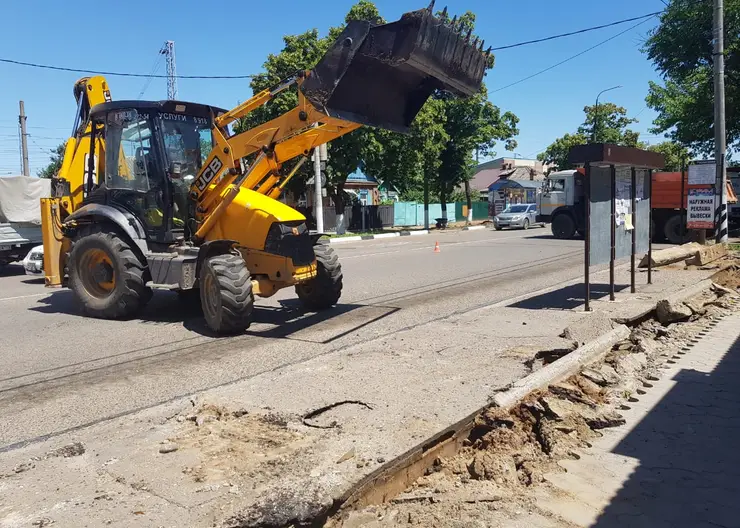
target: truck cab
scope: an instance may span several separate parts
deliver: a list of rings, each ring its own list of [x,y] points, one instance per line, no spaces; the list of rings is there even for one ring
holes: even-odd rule
[[[583,181],[583,173],[579,170],[564,170],[549,174],[537,199],[538,212],[537,222],[549,222],[554,236],[560,239],[566,239],[573,238],[576,233],[583,233],[585,226],[585,215]]]

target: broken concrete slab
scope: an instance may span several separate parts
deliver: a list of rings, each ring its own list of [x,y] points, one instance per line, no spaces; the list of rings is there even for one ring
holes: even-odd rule
[[[678,262],[684,261],[694,256],[703,247],[695,242],[689,243],[652,252],[652,267],[659,267],[664,266]],[[648,268],[648,255],[646,254],[641,261],[639,265],[640,268]]]
[[[656,304],[656,309],[658,320],[663,324],[667,324],[685,320],[691,317],[693,314],[692,309],[682,302],[673,302],[668,299],[662,299]]]
[[[704,266],[721,258],[727,255],[727,246],[724,244],[717,244],[709,246],[702,246],[691,258],[686,261],[687,266],[688,265]]]

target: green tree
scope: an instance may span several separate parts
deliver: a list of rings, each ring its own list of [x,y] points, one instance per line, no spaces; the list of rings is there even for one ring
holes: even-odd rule
[[[556,140],[543,152],[537,156],[538,160],[550,165],[552,170],[563,170],[568,168],[568,152],[572,147],[589,143],[594,139],[594,143],[608,143],[632,147],[640,147],[644,146],[639,140],[639,133],[626,128],[633,123],[637,123],[636,119],[627,117],[627,111],[624,107],[618,106],[613,103],[606,102],[599,104],[598,109],[593,105],[584,107],[584,121],[574,134],[566,134]],[[596,130],[594,135],[594,125]]]
[[[563,136],[557,139],[543,152],[537,155],[537,159],[550,166],[550,171],[555,170],[563,170],[569,167],[568,158],[568,154],[571,148],[575,146],[587,144],[590,139],[584,134],[578,132],[574,134],[567,133]]]
[[[660,23],[650,34],[643,49],[664,79],[663,85],[651,81],[646,101],[648,106],[658,113],[652,132],[660,134],[664,133],[674,142],[685,145],[696,153],[710,154],[713,149],[713,116],[712,3],[683,0],[670,0],[660,17]],[[740,148],[740,71],[740,0],[725,0],[724,6],[725,52],[725,82],[727,143],[732,151]]]
[[[313,29],[297,35],[287,35],[283,37],[283,48],[278,54],[270,54],[263,65],[264,72],[254,77],[250,84],[254,94],[278,84],[283,80],[302,70],[311,69],[320,60],[348,23],[353,20],[368,20],[376,22],[383,22],[374,3],[368,0],[360,0],[348,10],[343,26],[331,28],[326,36],[320,37],[318,30]],[[341,137],[328,144],[329,157],[326,171],[327,181],[327,191],[336,205],[338,213],[343,212],[346,196],[344,185],[347,177],[358,169],[361,163],[366,143],[371,140],[373,130],[363,128]],[[259,125],[281,115],[295,107],[298,102],[297,89],[284,91],[267,104],[250,113],[235,126],[235,131],[240,132]],[[306,163],[289,185],[289,190],[304,190],[307,179],[313,175],[313,163]]]
[[[664,170],[670,172],[680,171],[683,166],[684,170],[687,167],[690,160],[690,154],[687,148],[674,142],[666,141],[661,143],[648,147],[649,150],[662,154],[665,158]]]
[[[48,165],[42,169],[39,170],[37,174],[39,178],[51,178],[56,176],[59,172],[62,165],[65,148],[65,144],[63,143],[52,150],[50,150],[50,161]]]

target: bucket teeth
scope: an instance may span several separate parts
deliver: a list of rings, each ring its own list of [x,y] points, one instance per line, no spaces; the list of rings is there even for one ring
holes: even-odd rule
[[[465,39],[466,43],[469,42],[470,42],[470,38],[472,33],[472,28],[471,28],[469,29],[468,30]]]
[[[441,16],[442,21],[443,21],[447,20],[448,16],[447,6],[445,6],[442,11]]]
[[[430,4],[429,4],[428,8],[427,8],[430,13],[433,13],[434,5],[435,7],[435,1],[437,0],[431,0]]]
[[[457,22],[457,15],[454,15],[452,20],[451,23],[451,27],[454,29]]]
[[[479,46],[479,51],[483,51],[483,47],[484,47],[485,40],[481,40],[480,47]]]

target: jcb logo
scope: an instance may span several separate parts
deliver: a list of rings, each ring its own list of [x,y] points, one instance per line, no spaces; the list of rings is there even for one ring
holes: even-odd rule
[[[218,157],[214,157],[213,159],[200,176],[197,181],[197,187],[199,191],[203,191],[205,188],[213,179],[219,172],[224,165]]]

